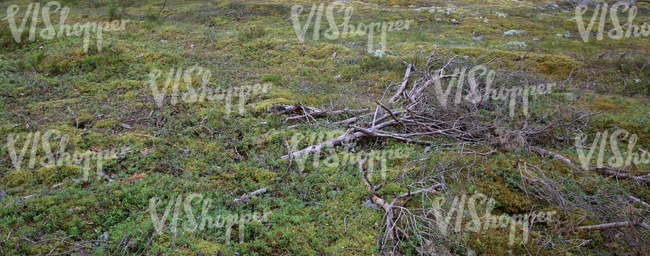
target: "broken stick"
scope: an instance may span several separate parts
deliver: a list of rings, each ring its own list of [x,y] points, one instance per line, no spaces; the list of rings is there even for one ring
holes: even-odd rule
[[[265,187],[250,193],[242,195],[240,198],[236,199],[234,199],[233,203],[237,203],[250,200],[253,196],[265,193],[267,192],[267,188]]]
[[[578,227],[578,229],[583,230],[601,230],[611,228],[627,227],[638,226],[644,227],[646,229],[650,230],[650,225],[646,223],[642,222],[634,221],[625,221],[627,222],[622,222],[610,223],[595,225],[586,226],[582,226]]]

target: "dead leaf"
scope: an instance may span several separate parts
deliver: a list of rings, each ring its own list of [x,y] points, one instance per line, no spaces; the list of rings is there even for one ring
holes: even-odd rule
[[[127,182],[132,182],[137,180],[144,179],[146,175],[145,173],[136,174],[138,173],[135,174],[127,179],[127,180],[122,183]]]

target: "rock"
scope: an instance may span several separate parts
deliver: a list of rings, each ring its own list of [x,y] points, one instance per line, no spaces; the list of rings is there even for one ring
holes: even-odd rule
[[[556,10],[560,9],[559,5],[556,2],[552,1],[551,2],[547,2],[541,5],[541,7]]]
[[[596,2],[589,0],[565,0],[563,1],[570,4],[574,6],[572,7],[581,6],[594,6],[597,4],[602,2],[600,1],[596,1]]]
[[[527,33],[523,30],[511,30],[504,32],[504,35],[511,35],[509,36],[521,34],[525,34]]]
[[[481,42],[483,37],[481,36],[477,37],[472,37],[472,40],[479,42]]]

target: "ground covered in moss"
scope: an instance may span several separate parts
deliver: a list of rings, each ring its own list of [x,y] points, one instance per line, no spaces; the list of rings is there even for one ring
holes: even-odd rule
[[[603,40],[597,40],[598,19],[585,42],[576,23],[575,1],[485,1],[389,0],[343,1],[330,9],[340,30],[333,32],[325,16],[315,30],[316,12],[302,39],[292,21],[292,10],[302,4],[299,26],[304,26],[311,10],[323,2],[326,14],[330,1],[121,0],[59,1],[61,7],[70,7],[65,24],[119,21],[113,30],[104,32],[100,47],[97,34],[91,31],[86,49],[83,35],[47,37],[49,32],[40,12],[35,32],[31,30],[32,18],[25,13],[38,2],[13,0],[0,3],[0,137],[3,141],[0,160],[0,255],[15,255],[253,255],[650,255],[650,231],[641,225],[585,231],[576,227],[627,221],[650,224],[650,183],[582,169],[579,155],[599,146],[596,135],[624,130],[631,136],[618,136],[622,159],[650,150],[650,96],[649,37],[641,35],[612,39],[607,33],[615,27],[608,13]],[[386,102],[396,91],[387,86],[401,83],[408,64],[424,64],[435,50],[443,63],[449,58],[469,68],[480,64],[497,73],[497,82],[514,86],[556,83],[552,91],[531,102],[528,118],[517,105],[516,115],[500,123],[504,135],[522,124],[542,127],[579,110],[593,114],[583,126],[570,131],[561,126],[532,137],[499,137],[479,144],[437,135],[432,146],[416,145],[386,138],[367,139],[309,156],[302,162],[281,157],[350,128],[335,122],[355,115],[312,117],[290,122],[268,111],[277,104],[308,106],[326,109],[379,109],[375,101]],[[476,229],[465,225],[475,220],[467,204],[460,217],[451,217],[446,233],[438,228],[442,222],[426,223],[416,216],[434,216],[434,208],[446,218],[453,209],[453,200],[482,194],[492,199],[494,216],[554,212],[546,222],[538,221],[528,229],[518,224]],[[395,241],[387,242],[386,212],[375,204],[357,166],[341,159],[375,152],[389,152],[385,172],[370,179],[387,202],[422,188],[426,184],[443,184],[435,191],[410,196],[394,210],[396,218]],[[342,35],[346,8],[353,10],[349,25],[387,22],[394,26],[382,43],[381,32],[376,32],[370,49],[368,32]],[[650,180],[650,165],[627,160],[617,172]],[[176,95],[157,98],[151,87],[174,83],[177,73],[182,85]],[[648,3],[638,0],[634,24],[650,23]],[[535,146],[568,157],[575,166],[530,150]],[[586,133],[585,150],[575,147],[577,132]],[[50,6],[51,21],[57,34],[60,13]],[[583,18],[587,26],[597,5],[591,2]],[[191,98],[202,87],[214,88],[214,93]],[[618,157],[610,150],[605,153],[605,163],[611,165]],[[618,8],[620,24],[627,23],[629,13]],[[475,209],[482,217],[489,204],[478,204]],[[22,31],[12,31],[10,21],[15,19],[15,28],[25,24]],[[597,149],[588,165],[597,165]],[[262,188],[267,190],[252,196],[242,196]],[[336,155],[338,165],[324,161]],[[436,198],[447,198],[437,209]],[[482,226],[490,221],[481,217]]]

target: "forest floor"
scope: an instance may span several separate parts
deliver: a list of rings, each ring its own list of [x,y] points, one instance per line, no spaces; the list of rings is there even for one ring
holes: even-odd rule
[[[650,29],[650,8],[639,0],[632,23],[643,31],[619,38],[612,15],[608,11],[599,41],[600,13],[595,17],[591,33],[581,34],[574,3],[545,1],[458,1],[424,0],[310,1],[120,0],[58,1],[70,9],[65,20],[74,34],[58,36],[61,10],[48,5],[54,31],[49,31],[42,15],[47,2],[11,1],[0,2],[0,139],[5,140],[0,155],[0,255],[14,255],[234,255],[650,255],[650,163],[650,108],[650,38],[642,32]],[[444,66],[446,75],[479,67],[494,72],[493,88],[536,88],[538,95],[470,103],[472,81],[483,93],[489,72],[442,78],[444,84],[463,84],[462,92],[452,88],[446,107],[431,76]],[[282,158],[319,142],[372,127],[381,115],[397,120],[379,136],[376,131],[311,154]],[[83,35],[75,35],[75,23],[114,22],[99,42],[99,33],[90,31],[86,50]],[[407,107],[415,87],[424,85],[420,103]],[[591,3],[582,17],[585,28],[590,22],[597,4]],[[424,135],[421,129],[434,129],[436,122],[453,127]],[[356,30],[366,27],[360,34],[343,33],[345,19]],[[618,23],[628,24],[628,11],[618,7]],[[367,33],[369,24],[386,24],[384,32]],[[339,122],[356,116],[361,108],[370,111],[351,122]],[[406,76],[405,93],[396,93]],[[30,11],[38,19],[32,32]],[[202,95],[205,87],[221,92]],[[349,160],[351,155],[362,156],[359,161]],[[157,94],[168,85],[165,97]],[[282,111],[296,105],[295,112]],[[330,30],[334,21],[339,31]]]

